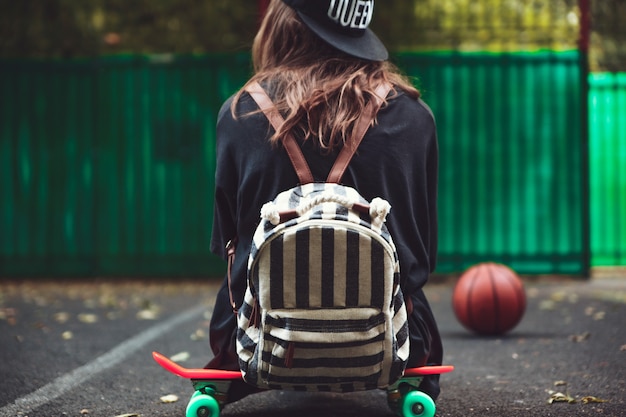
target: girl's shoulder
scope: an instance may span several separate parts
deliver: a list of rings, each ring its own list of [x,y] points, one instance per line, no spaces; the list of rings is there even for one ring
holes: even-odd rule
[[[430,107],[421,97],[415,98],[407,94],[400,89],[397,89],[397,94],[388,96],[388,104],[381,114],[385,114],[385,110],[392,115],[402,118],[407,118],[416,119],[420,121],[428,121],[435,122],[435,115]]]

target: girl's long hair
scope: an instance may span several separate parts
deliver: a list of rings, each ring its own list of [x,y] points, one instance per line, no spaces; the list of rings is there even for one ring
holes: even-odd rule
[[[272,0],[253,43],[252,56],[255,73],[246,85],[255,81],[270,88],[275,105],[285,118],[285,124],[269,139],[274,145],[282,140],[289,132],[300,133],[304,140],[314,139],[323,151],[330,152],[343,144],[378,85],[386,81],[415,99],[419,98],[419,92],[391,63],[362,60],[352,57],[332,47],[320,39],[303,24],[293,9],[279,0]],[[238,101],[243,92],[242,88],[235,97],[232,106],[233,116]]]

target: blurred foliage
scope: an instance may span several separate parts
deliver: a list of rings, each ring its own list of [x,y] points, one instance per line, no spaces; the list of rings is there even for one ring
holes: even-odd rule
[[[590,57],[591,70],[596,71],[626,71],[626,0],[591,0],[592,6],[592,27]]]
[[[133,53],[198,53],[247,50],[256,30],[258,11],[256,2],[248,0],[22,0],[0,0],[0,57],[57,57],[96,56],[106,54]]]
[[[125,53],[175,53],[179,54],[248,51],[258,24],[260,2],[256,0],[0,0],[0,57],[84,57]],[[413,50],[511,51],[545,49],[573,49],[577,47],[580,15],[577,0],[378,0],[372,27],[392,51]],[[593,10],[592,69],[626,69],[626,48],[623,41],[626,37],[623,23],[626,19],[626,0],[592,0]]]
[[[373,26],[381,25],[381,34],[389,37],[389,41],[399,49],[429,49],[497,51],[547,49],[575,49],[579,29],[577,0],[427,0],[396,0],[386,2],[382,8],[383,1],[378,2]],[[388,2],[391,7],[386,8]]]

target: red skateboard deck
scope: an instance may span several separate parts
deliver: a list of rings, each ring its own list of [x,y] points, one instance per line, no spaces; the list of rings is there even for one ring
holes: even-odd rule
[[[240,371],[217,370],[213,369],[197,368],[187,368],[183,367],[166,356],[158,352],[153,352],[153,357],[155,361],[165,369],[174,374],[184,378],[195,380],[239,380],[243,379]],[[448,365],[440,366],[427,366],[405,369],[404,376],[400,379],[405,379],[409,377],[421,377],[429,375],[434,375],[452,372],[455,367]]]
[[[437,366],[425,366],[413,368],[409,368],[405,370],[404,375],[402,378],[423,376],[434,375],[442,374],[451,372],[454,370],[454,366],[450,365],[441,365]]]
[[[173,361],[169,358],[157,352],[153,352],[153,357],[156,362],[167,371],[183,378],[190,379],[196,391],[189,401],[186,412],[186,417],[219,417],[220,409],[228,402],[227,393],[232,381],[243,380],[242,372],[199,368],[186,368]],[[389,406],[401,417],[433,417],[435,413],[435,405],[433,400],[426,394],[418,390],[420,383],[425,376],[452,372],[455,367],[448,365],[428,366],[406,369],[403,377],[387,389]]]
[[[240,371],[217,370],[200,368],[185,368],[164,355],[157,352],[153,352],[153,357],[156,362],[169,372],[184,378],[194,380],[232,380],[243,380],[242,375]]]

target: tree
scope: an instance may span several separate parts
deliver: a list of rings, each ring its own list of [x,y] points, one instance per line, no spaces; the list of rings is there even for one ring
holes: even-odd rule
[[[63,0],[0,0],[0,57],[69,57],[127,53],[197,53],[247,51],[258,21],[258,6],[249,0],[135,0],[131,2],[124,0],[93,0],[85,1]]]
[[[70,57],[115,54],[176,53],[180,54],[248,51],[258,24],[260,0],[92,0],[86,1],[64,0],[0,0],[0,57]],[[376,4],[376,12],[372,27],[392,51],[415,50],[511,51],[545,49],[575,49],[579,35],[579,19],[578,0],[379,0]],[[622,0],[593,0],[593,68],[626,69],[626,48],[623,41],[625,37],[626,3]]]
[[[600,0],[596,1],[592,1],[592,32],[590,58],[590,66],[593,71],[626,71],[626,30],[626,1],[621,0]]]
[[[489,50],[496,51],[546,49],[575,49],[578,29],[577,4],[576,0],[420,0],[387,0],[384,8],[379,7],[373,25],[384,36],[399,49]]]

